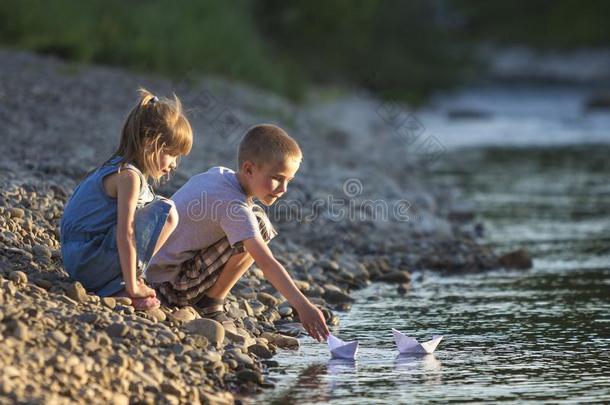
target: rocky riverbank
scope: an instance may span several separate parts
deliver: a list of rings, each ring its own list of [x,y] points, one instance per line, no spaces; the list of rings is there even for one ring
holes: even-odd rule
[[[395,283],[401,292],[408,293],[410,273],[424,268],[445,271],[478,271],[499,267],[528,267],[530,258],[524,251],[501,257],[476,241],[482,230],[472,209],[458,201],[453,190],[433,190],[422,181],[431,154],[399,130],[391,118],[411,113],[361,95],[317,95],[300,107],[273,95],[215,78],[171,80],[100,67],[72,65],[55,59],[11,51],[0,51],[0,117],[3,123],[0,168],[0,367],[0,404],[27,401],[47,403],[232,403],[235,399],[274,386],[267,379],[268,369],[276,365],[272,358],[277,350],[296,350],[303,332],[296,313],[265,280],[260,269],[253,267],[230,294],[226,308],[236,327],[226,326],[201,318],[194,308],[163,308],[147,312],[135,311],[128,299],[102,298],[86,293],[80,284],[71,282],[62,269],[58,227],[64,204],[81,176],[110,156],[117,142],[120,127],[140,85],[164,95],[175,91],[189,110],[196,133],[195,146],[172,180],[159,193],[169,195],[191,175],[214,165],[233,166],[235,147],[244,129],[257,122],[276,122],[292,133],[304,149],[305,161],[288,195],[269,212],[280,232],[271,247],[296,280],[299,287],[323,312],[329,324],[338,324],[337,310],[350,310],[350,291],[376,281]],[[418,139],[426,135],[420,128]]]

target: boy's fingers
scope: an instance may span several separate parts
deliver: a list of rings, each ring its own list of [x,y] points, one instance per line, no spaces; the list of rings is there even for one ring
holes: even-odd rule
[[[320,338],[317,330],[314,325],[308,325],[306,328],[310,336],[319,342],[320,340]]]

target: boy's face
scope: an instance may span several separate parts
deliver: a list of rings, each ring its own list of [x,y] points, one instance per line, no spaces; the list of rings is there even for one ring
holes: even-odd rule
[[[250,190],[253,196],[267,206],[271,205],[287,191],[288,184],[294,177],[300,166],[300,159],[284,159],[279,161],[266,163],[259,165],[251,163],[247,172]]]

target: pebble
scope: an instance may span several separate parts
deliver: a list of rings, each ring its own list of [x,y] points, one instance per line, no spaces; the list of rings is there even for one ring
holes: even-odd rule
[[[45,279],[39,278],[34,280],[34,284],[46,290],[49,290],[53,285],[54,284],[50,281]]]
[[[178,397],[184,396],[185,394],[184,390],[177,385],[176,383],[172,382],[164,382],[162,383],[161,383],[160,387],[162,391],[168,394],[174,395]]]
[[[273,341],[273,345],[274,344],[281,348],[288,349],[298,349],[300,345],[299,339],[289,336],[282,335],[278,333]]]
[[[405,271],[392,271],[392,272],[382,275],[378,280],[383,282],[394,283],[406,283],[410,282],[411,278],[411,276],[409,272]]]
[[[81,322],[89,324],[94,324],[100,320],[100,316],[98,314],[88,312],[90,313],[84,313],[78,316],[77,319]]]
[[[158,322],[162,322],[166,320],[166,315],[164,311],[160,308],[156,308],[145,312],[151,317],[154,319]]]
[[[11,271],[9,275],[9,280],[21,285],[25,284],[28,282],[28,278],[26,274],[24,272],[20,271]]]
[[[208,351],[202,356],[204,360],[205,360],[211,363],[216,363],[221,361],[222,359],[221,355],[218,352],[214,351]]]
[[[20,341],[25,342],[29,341],[30,335],[29,330],[27,326],[27,325],[20,321],[17,321],[14,326],[13,332],[13,336]]]
[[[310,289],[310,283],[306,281],[300,280],[294,280],[294,282],[297,287],[300,291],[305,293],[306,292]]]
[[[106,327],[106,332],[110,337],[117,338],[126,336],[130,330],[128,326],[124,324],[120,323],[114,323]]]
[[[24,217],[25,216],[25,212],[23,209],[15,207],[9,208],[9,211],[8,211],[12,219],[13,218],[18,218],[20,219]]]
[[[108,401],[114,405],[129,405],[129,397],[126,395],[118,393],[112,393],[112,394],[110,401]]]
[[[241,382],[249,383],[248,382],[259,384],[263,384],[263,377],[261,373],[253,370],[247,369],[246,369],[239,371],[236,375],[237,379]]]
[[[237,349],[231,349],[226,351],[227,355],[228,354],[235,359],[238,363],[242,364],[253,365],[254,363],[253,359],[249,356],[243,353],[241,350]]]
[[[199,335],[206,337],[208,341],[216,347],[220,347],[225,337],[225,330],[222,324],[216,321],[210,319],[204,318],[200,318],[191,321],[185,324],[184,327],[188,333],[192,334]]]
[[[62,332],[58,330],[55,330],[51,332],[51,337],[56,343],[60,344],[60,345],[65,343],[68,341],[68,337]]]
[[[347,294],[339,290],[329,290],[327,289],[323,296],[326,301],[331,304],[337,304],[350,303],[355,300]]]
[[[170,314],[169,318],[175,321],[184,322],[188,322],[193,320],[197,318],[197,314],[195,310],[190,307],[185,307],[181,308],[177,311]]]
[[[52,257],[52,251],[46,246],[39,244],[37,244],[32,247],[32,252],[36,257],[46,259],[51,259]]]
[[[259,343],[252,345],[248,348],[248,352],[254,354],[258,357],[264,359],[268,359],[272,357],[273,357],[273,353],[265,346]]]
[[[285,307],[280,307],[278,311],[279,313],[282,317],[286,317],[292,315],[293,311],[293,309],[289,306],[283,306]]]
[[[274,297],[270,294],[263,292],[257,294],[257,299],[264,304],[268,306],[273,307],[277,305],[277,301],[275,297]]]
[[[113,297],[115,301],[116,304],[120,304],[126,306],[130,306],[132,303],[131,299],[128,297]]]
[[[66,295],[71,299],[77,302],[83,303],[88,301],[88,296],[86,291],[80,282],[77,281],[69,285],[66,290]]]
[[[116,305],[116,301],[115,298],[111,297],[102,297],[101,300],[102,304],[106,307],[110,309],[114,309]]]

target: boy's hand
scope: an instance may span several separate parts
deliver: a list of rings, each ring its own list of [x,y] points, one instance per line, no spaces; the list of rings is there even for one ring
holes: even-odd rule
[[[306,303],[302,308],[297,310],[302,324],[303,326],[310,335],[319,342],[325,341],[329,333],[323,314],[317,307],[310,303]]]
[[[247,251],[262,270],[267,279],[288,301],[298,312],[302,323],[304,327],[311,336],[319,342],[325,340],[329,333],[322,312],[310,302],[298,289],[285,269],[274,257],[271,251],[263,239],[259,236],[242,241]]]

